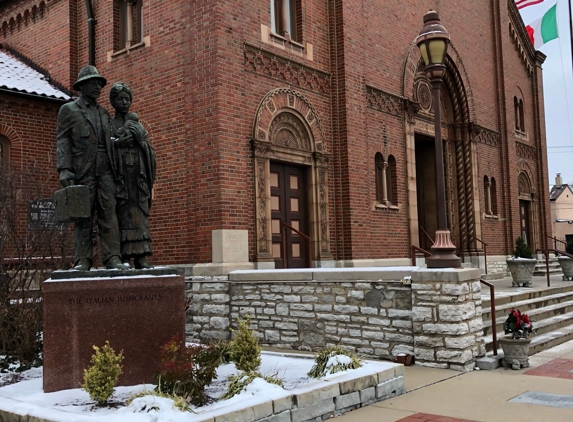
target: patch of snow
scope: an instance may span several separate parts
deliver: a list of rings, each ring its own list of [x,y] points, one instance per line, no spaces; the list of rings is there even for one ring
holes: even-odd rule
[[[330,368],[339,364],[345,365],[349,365],[352,363],[352,359],[348,356],[344,355],[336,355],[331,357],[330,357],[328,361],[327,360],[326,369]]]
[[[275,375],[283,380],[285,388],[269,383],[262,379],[256,379],[239,394],[228,400],[214,402],[202,407],[183,412],[174,407],[174,400],[150,395],[137,398],[128,406],[99,408],[89,397],[87,393],[79,388],[44,394],[42,388],[41,367],[22,373],[30,379],[0,388],[0,409],[13,413],[40,417],[61,422],[196,422],[288,396],[314,390],[332,382],[340,382],[380,372],[397,365],[387,362],[364,361],[362,368],[345,371],[330,375],[318,380],[308,378],[307,374],[315,361],[307,356],[294,357],[273,353],[262,352],[262,363],[259,371],[264,375]],[[217,379],[205,390],[210,397],[217,398],[227,389],[227,376],[239,373],[233,364],[228,364],[217,368]],[[124,403],[131,397],[143,391],[152,391],[154,385],[138,385],[116,388],[112,401],[116,403]],[[331,358],[339,362],[346,362],[346,355]]]

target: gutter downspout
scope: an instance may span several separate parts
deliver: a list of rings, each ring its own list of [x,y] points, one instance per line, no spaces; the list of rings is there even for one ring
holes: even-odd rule
[[[87,19],[88,27],[88,57],[89,65],[95,66],[95,25],[97,24],[97,20],[94,17],[93,9],[92,0],[86,0],[86,6],[88,21]]]

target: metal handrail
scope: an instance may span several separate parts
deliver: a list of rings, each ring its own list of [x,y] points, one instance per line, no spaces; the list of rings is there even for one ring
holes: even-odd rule
[[[490,293],[490,304],[491,302],[490,310],[492,321],[492,330],[493,348],[493,352],[494,356],[497,356],[497,336],[496,321],[495,298],[494,285],[480,278],[481,283],[489,287]]]
[[[416,266],[416,252],[420,252],[421,253],[426,257],[433,255],[429,252],[421,248],[414,245],[411,245],[411,256],[412,266]]]
[[[435,242],[431,237],[425,230],[422,226],[419,226],[420,229],[423,233],[430,241],[433,245]]]
[[[561,243],[566,246],[568,244],[564,241],[559,239],[555,236],[553,236],[553,237],[548,235],[546,236],[554,241],[554,248],[557,249],[557,242]]]
[[[285,221],[281,221],[281,225],[286,229],[287,228],[293,231],[307,240],[307,248],[308,268],[312,268],[311,253],[311,241],[310,237],[284,222]],[[286,236],[283,235],[281,230],[282,243],[283,259],[283,268],[286,268],[287,255],[286,254]]]
[[[469,239],[473,239],[478,242],[479,242],[483,245],[484,255],[484,260],[485,272],[486,276],[488,274],[487,259],[487,248],[488,244],[484,242],[480,239],[471,234],[468,233],[464,230],[461,232],[467,234]],[[478,260],[478,267],[479,265],[479,251],[475,251],[477,252]],[[463,244],[463,236],[462,238],[462,246]],[[462,249],[462,257],[463,255],[463,247]],[[464,263],[465,261],[465,256],[464,258]]]
[[[544,254],[546,265],[546,269],[547,287],[550,287],[549,261],[549,253],[552,252],[557,256],[558,255],[563,255],[573,259],[573,255],[568,253],[567,252],[555,249],[551,249],[547,248],[549,249],[536,249],[536,253],[540,252]]]

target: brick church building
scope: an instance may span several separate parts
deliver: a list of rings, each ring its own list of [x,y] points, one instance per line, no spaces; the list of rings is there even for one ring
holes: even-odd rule
[[[158,166],[151,222],[155,264],[219,264],[234,260],[255,268],[321,266],[408,265],[412,245],[429,250],[437,225],[436,179],[432,93],[415,40],[427,10],[436,9],[451,38],[441,96],[448,223],[460,256],[478,266],[486,243],[490,272],[511,253],[516,237],[524,235],[533,248],[543,247],[551,234],[542,79],[543,54],[533,49],[513,0],[448,2],[437,0],[394,1],[372,0],[227,0],[223,1],[139,0],[0,0],[0,50],[47,73],[49,79],[69,95],[80,68],[92,61],[108,82],[99,102],[111,111],[108,90],[115,81],[125,81],[134,92],[132,111],[137,112],[156,151]],[[6,99],[0,117],[0,139],[11,165],[18,166],[33,155],[20,156],[20,144],[34,152],[36,144],[52,146],[33,158],[38,166],[54,173],[56,110],[38,116],[40,131],[29,133],[17,115],[6,114]],[[33,103],[36,99],[19,95],[17,101]],[[0,89],[0,99],[15,93]],[[283,223],[310,237],[308,241]]]

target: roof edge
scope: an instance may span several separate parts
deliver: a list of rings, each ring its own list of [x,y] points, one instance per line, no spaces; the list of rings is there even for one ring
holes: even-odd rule
[[[34,70],[38,72],[44,76],[46,81],[70,97],[73,97],[74,95],[71,91],[53,79],[52,78],[47,70],[38,65],[29,58],[11,47],[0,43],[0,50],[4,50],[11,54],[19,60]]]

